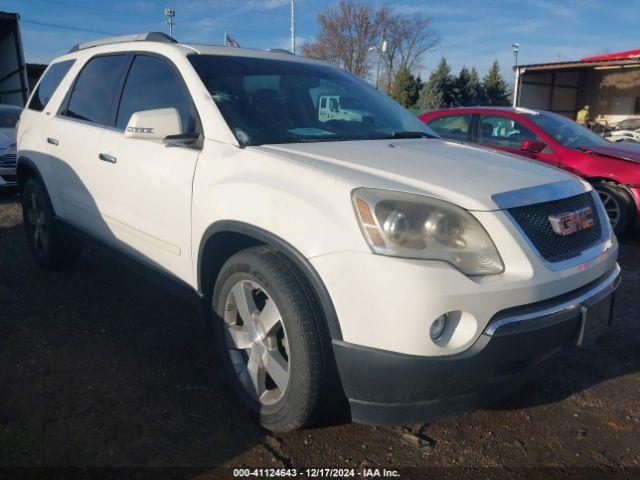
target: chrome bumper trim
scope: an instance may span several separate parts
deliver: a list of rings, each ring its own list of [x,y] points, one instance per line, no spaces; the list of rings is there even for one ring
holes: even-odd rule
[[[599,296],[604,297],[614,292],[620,283],[620,275],[621,269],[617,263],[612,272],[601,282],[587,291],[571,299],[558,304],[535,311],[529,313],[507,317],[495,321],[489,324],[484,332],[487,335],[491,336],[504,334],[497,331],[508,325],[510,326],[508,334],[536,329],[554,325],[580,314],[582,305],[589,300]]]

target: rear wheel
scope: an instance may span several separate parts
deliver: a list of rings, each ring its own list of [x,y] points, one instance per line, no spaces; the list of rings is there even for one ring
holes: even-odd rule
[[[261,423],[265,428],[275,431],[290,431],[304,426],[317,419],[323,395],[329,392],[328,385],[334,380],[327,356],[331,349],[327,336],[323,333],[320,322],[319,310],[305,283],[301,282],[292,264],[269,247],[258,247],[243,251],[231,257],[223,266],[216,282],[213,298],[215,341],[231,382],[248,407],[259,414]]]
[[[22,195],[23,220],[29,248],[37,262],[41,266],[48,269],[58,269],[70,266],[77,260],[81,251],[80,243],[75,237],[62,229],[60,224],[56,221],[47,192],[39,180],[32,178],[26,182]]]
[[[632,205],[632,201],[624,190],[615,184],[604,182],[593,185],[598,194],[603,204],[612,227],[617,235],[621,234],[626,231],[629,226],[631,219]]]

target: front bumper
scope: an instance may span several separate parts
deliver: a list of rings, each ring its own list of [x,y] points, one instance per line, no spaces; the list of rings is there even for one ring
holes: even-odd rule
[[[582,327],[582,307],[612,295],[620,282],[620,268],[616,265],[613,269],[598,279],[576,290],[545,301],[510,309],[496,314],[472,346],[463,352],[453,355],[434,357],[408,355],[364,347],[337,340],[333,342],[335,355],[343,386],[351,407],[352,419],[357,422],[382,425],[403,425],[433,420],[467,412],[502,397],[526,382],[539,364],[567,346],[576,346]]]
[[[0,188],[4,187],[8,187],[17,185],[17,171],[15,167],[9,168],[4,168],[0,167]]]
[[[630,192],[633,198],[636,208],[635,223],[634,228],[640,230],[640,187],[635,186],[633,187],[629,187]]]

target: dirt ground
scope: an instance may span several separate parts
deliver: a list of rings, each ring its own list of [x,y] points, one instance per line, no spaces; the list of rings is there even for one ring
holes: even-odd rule
[[[564,351],[527,386],[491,407],[458,418],[410,428],[378,428],[352,424],[343,424],[273,436],[258,428],[230,392],[209,345],[197,326],[195,309],[99,253],[90,250],[72,270],[60,273],[39,269],[28,252],[21,223],[21,210],[16,196],[0,195],[0,468],[16,477],[36,471],[16,467],[189,467],[175,472],[173,478],[207,477],[205,472],[231,472],[221,466],[284,467],[300,469],[307,467],[400,468],[401,477],[412,478],[434,472],[433,478],[451,478],[452,472],[468,477],[468,470],[431,469],[435,467],[498,467],[522,478],[521,467],[565,467],[577,472],[578,479],[590,472],[596,478],[607,468],[640,474],[640,427],[640,314],[637,307],[640,290],[640,236],[623,239],[620,260],[624,273],[616,304],[614,329],[592,347]],[[115,470],[113,478],[122,478],[137,470]],[[150,468],[157,478],[164,478],[168,470]],[[482,478],[491,478],[493,470],[479,470]]]

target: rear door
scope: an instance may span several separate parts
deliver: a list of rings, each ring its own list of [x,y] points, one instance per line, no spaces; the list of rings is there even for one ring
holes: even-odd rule
[[[157,140],[125,138],[124,131],[132,113],[163,108],[175,108],[180,114],[183,133],[201,133],[198,116],[188,91],[179,72],[167,58],[149,54],[136,54],[131,63],[120,96],[116,101],[117,111],[113,128],[105,130],[96,147],[92,164],[94,172],[91,190],[99,207],[102,220],[108,228],[105,240],[161,270],[167,270],[187,281],[191,281],[191,201],[192,183],[199,152],[198,143],[189,145],[176,143],[170,144]]]
[[[472,114],[447,114],[435,118],[427,122],[427,125],[437,132],[441,136],[447,139],[461,141],[470,141],[471,124],[472,120]]]
[[[546,143],[528,127],[521,122],[513,118],[498,114],[477,114],[477,120],[475,138],[477,143],[484,146],[535,159],[554,165],[558,165],[559,161],[558,157],[548,145],[543,151],[535,154],[528,153],[522,150],[522,143],[526,140],[536,140]]]
[[[95,186],[100,180],[100,174],[96,170],[101,139],[105,132],[112,128],[115,111],[114,106],[130,56],[126,53],[94,56],[83,66],[72,85],[56,116],[48,122],[44,135],[50,159],[50,166],[58,187],[57,192],[61,208],[57,212],[63,219],[91,233],[106,229],[100,218],[100,210],[94,191]]]

